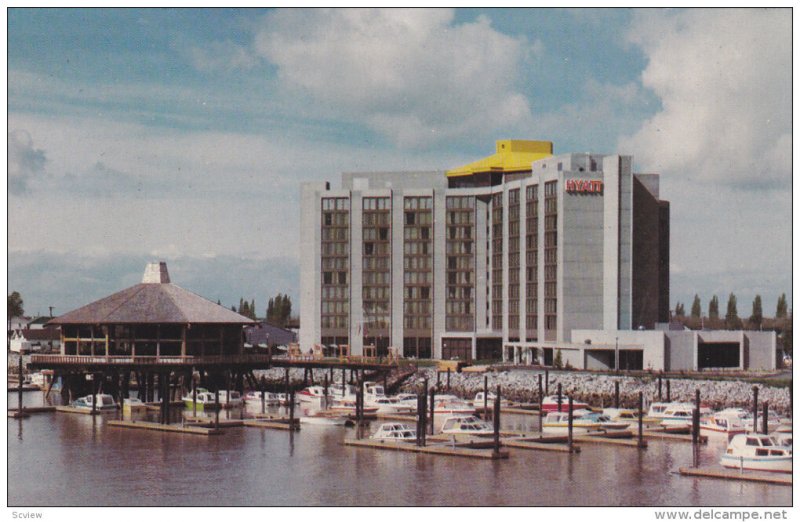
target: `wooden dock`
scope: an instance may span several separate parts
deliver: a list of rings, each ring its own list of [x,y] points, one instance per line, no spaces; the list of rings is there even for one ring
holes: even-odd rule
[[[81,414],[86,415],[91,415],[95,414],[98,415],[102,413],[100,409],[94,411],[90,409],[80,408],[76,408],[68,406],[56,406],[55,409],[56,412],[65,413]]]
[[[450,456],[490,459],[507,459],[509,455],[507,451],[501,451],[496,454],[493,450],[485,449],[475,449],[473,448],[448,445],[436,445],[418,446],[412,442],[387,441],[367,439],[362,440],[350,439],[344,439],[343,445],[377,449]]]
[[[377,418],[383,420],[392,420],[410,423],[414,423],[417,421],[417,417],[413,415],[408,415],[385,413],[377,413]]]
[[[641,446],[637,437],[630,435],[625,437],[613,436],[609,437],[606,433],[590,433],[585,435],[573,436],[573,442],[603,444],[622,446],[641,448],[647,447],[647,441],[642,439]]]
[[[23,406],[23,413],[47,413],[56,411],[56,406],[37,406],[31,407],[27,406]],[[9,414],[13,412],[18,412],[18,408],[8,408]]]
[[[579,446],[574,444],[570,447],[566,442],[566,437],[564,437],[564,442],[558,442],[550,441],[546,438],[507,438],[501,439],[501,444],[506,447],[521,449],[544,451],[567,453],[578,453],[581,451]]]
[[[711,468],[690,468],[682,467],[678,469],[681,475],[688,476],[753,482],[792,486],[792,475],[781,473],[754,473],[749,471],[743,472],[732,470],[722,470]]]
[[[198,418],[188,417],[184,417],[184,424],[187,425],[208,428],[213,428],[217,427],[221,428],[240,427],[244,426],[244,420],[238,419],[220,419],[218,423],[213,419],[197,417]]]
[[[262,420],[247,420],[243,421],[243,426],[260,428],[265,429],[275,429],[291,431],[299,431],[300,427],[299,419],[294,419],[294,423],[290,424],[287,419],[284,420],[280,419],[272,420]]]
[[[692,443],[692,434],[678,433],[671,432],[662,428],[649,428],[643,430],[643,437],[666,440],[688,442]],[[704,444],[708,443],[708,437],[704,435],[700,435],[698,439],[699,443]]]
[[[111,420],[106,423],[108,426],[147,430],[177,433],[204,435],[218,435],[223,433],[222,429],[217,429],[190,425],[162,424],[158,423],[139,421],[127,421]]]

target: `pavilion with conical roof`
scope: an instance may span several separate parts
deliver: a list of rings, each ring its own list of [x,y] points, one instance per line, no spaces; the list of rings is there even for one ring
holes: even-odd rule
[[[55,318],[47,324],[61,326],[61,354],[97,356],[220,356],[241,354],[243,350],[243,326],[253,324],[252,320],[171,283],[165,261],[147,264],[142,282]]]

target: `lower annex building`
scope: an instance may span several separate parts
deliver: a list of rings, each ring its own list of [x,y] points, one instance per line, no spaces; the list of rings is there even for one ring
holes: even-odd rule
[[[633,173],[631,156],[578,153],[554,155],[552,142],[500,139],[492,156],[449,171],[379,172],[342,173],[341,189],[332,189],[328,182],[303,183],[301,198],[301,347],[349,345],[352,354],[362,354],[368,345],[384,356],[392,345],[408,358],[498,359],[551,365],[557,352],[575,368],[690,369],[722,363],[744,368],[749,358],[745,350],[760,349],[761,341],[742,342],[735,351],[728,342],[724,357],[701,358],[695,343],[692,359],[670,353],[669,329],[652,330],[669,319],[669,203],[659,198],[659,175]]]

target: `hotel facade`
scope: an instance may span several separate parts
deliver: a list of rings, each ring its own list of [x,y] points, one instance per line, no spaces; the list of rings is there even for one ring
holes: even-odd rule
[[[352,354],[363,354],[365,346],[374,346],[380,356],[394,346],[406,357],[424,358],[495,359],[550,365],[559,351],[564,362],[578,368],[670,369],[670,331],[660,325],[669,322],[669,203],[660,199],[658,175],[633,173],[631,156],[582,153],[554,155],[551,142],[500,140],[493,155],[449,171],[342,173],[341,189],[332,189],[328,182],[302,184],[300,348],[308,350],[314,345],[349,345]],[[695,345],[695,358],[680,369],[695,369],[700,362]],[[744,367],[747,357],[741,353],[735,364]]]

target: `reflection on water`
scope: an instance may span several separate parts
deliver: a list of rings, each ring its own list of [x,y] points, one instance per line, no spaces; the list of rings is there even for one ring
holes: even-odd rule
[[[120,411],[96,416],[54,413],[36,414],[25,420],[8,419],[8,451],[8,503],[12,506],[84,505],[245,505],[266,506],[289,505],[611,505],[700,505],[791,506],[791,488],[786,487],[683,477],[671,472],[679,467],[691,465],[695,456],[691,444],[651,440],[647,449],[584,444],[579,454],[511,450],[509,460],[493,461],[343,447],[342,439],[355,436],[355,429],[335,426],[303,425],[300,432],[229,427],[222,436],[209,437],[111,428],[104,423],[120,416]],[[535,430],[539,424],[536,416],[504,414],[501,419],[503,430]],[[697,450],[696,458],[701,466],[715,465],[726,443],[714,439]],[[192,416],[192,409],[173,407],[172,423]],[[43,393],[25,393],[26,406],[43,405]],[[136,419],[158,421],[158,411],[133,412]],[[240,409],[220,411],[220,419],[238,419],[244,413]],[[214,412],[198,412],[198,416],[214,418]],[[16,396],[9,393],[9,404],[16,406]],[[283,409],[268,409],[268,413],[285,414]],[[373,422],[366,433],[376,430],[378,422]],[[59,397],[54,393],[48,402],[55,404]],[[441,415],[436,419],[437,429],[445,419]]]

